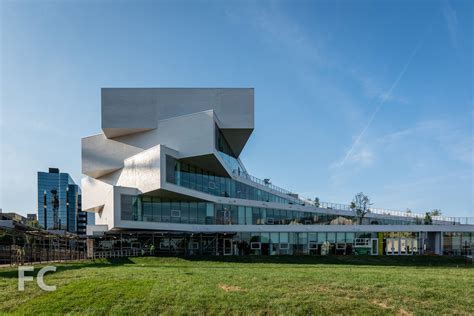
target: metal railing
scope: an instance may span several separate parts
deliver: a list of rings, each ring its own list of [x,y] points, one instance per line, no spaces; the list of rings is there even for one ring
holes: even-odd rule
[[[369,214],[373,214],[386,215],[400,217],[417,219],[424,220],[426,214],[403,211],[391,210],[379,208],[372,208],[372,206],[369,210]],[[431,220],[435,223],[444,223],[442,222],[450,223],[470,225],[474,225],[474,217],[458,217],[436,216],[431,216]],[[341,210],[352,211],[349,204],[345,204],[326,202],[321,202],[319,207],[329,209],[336,209]]]
[[[94,252],[92,257],[93,259],[108,258],[117,258],[134,256],[138,256],[142,255],[142,253],[141,249],[128,249],[126,250],[110,250],[96,251]]]
[[[287,195],[292,194],[296,194],[287,190],[272,184],[267,180],[263,180],[249,174],[241,164],[240,161],[233,157],[228,155],[224,152],[218,151],[219,154],[223,161],[224,161],[235,176],[245,179],[258,184],[264,186],[273,190]],[[292,197],[294,199],[299,200],[298,198]]]
[[[233,171],[234,175],[236,175],[239,177],[246,179],[250,181],[266,187],[273,190],[287,195],[293,194],[295,194],[291,192],[275,185],[274,185],[268,181],[262,180],[258,178],[247,173],[242,173],[242,171],[239,175],[234,169]],[[298,199],[297,198],[290,196],[291,198],[296,199]]]

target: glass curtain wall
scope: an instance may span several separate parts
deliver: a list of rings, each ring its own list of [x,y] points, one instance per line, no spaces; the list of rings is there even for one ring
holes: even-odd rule
[[[474,233],[464,232],[444,232],[443,235],[443,255],[467,255],[471,253],[471,250],[474,245]]]
[[[354,233],[349,233],[341,232],[335,233],[327,232],[311,233],[301,232],[297,233],[281,232],[274,232],[264,233],[252,232],[248,233],[244,232],[236,234],[234,237],[238,250],[238,254],[243,255],[307,255],[352,254],[354,239],[359,238],[374,238],[375,234],[362,232]]]
[[[243,206],[223,204],[215,204],[210,202],[194,201],[186,201],[147,196],[136,196],[122,195],[121,200],[122,220],[190,224],[223,225],[357,225],[358,221],[356,217],[352,216],[345,216],[319,213],[267,208]],[[398,224],[410,224],[410,222],[405,222],[397,221]]]
[[[219,176],[212,172],[205,170],[193,165],[176,160],[170,156],[166,156],[166,168],[167,172],[166,181],[174,184],[216,196],[253,200],[286,204],[294,204],[294,201],[245,184],[228,177]]]

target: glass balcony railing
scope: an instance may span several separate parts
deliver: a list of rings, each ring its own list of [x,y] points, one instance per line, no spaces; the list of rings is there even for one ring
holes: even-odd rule
[[[289,199],[293,200],[296,204],[305,204],[305,201],[297,197],[297,194],[293,193],[292,192],[272,184],[268,179],[263,180],[249,174],[246,171],[239,160],[223,152],[218,151],[219,155],[226,164],[231,171],[233,175],[243,179],[245,179],[280,193],[287,195]]]
[[[399,217],[418,219],[423,223],[425,219],[426,214],[402,211],[384,209],[380,208],[371,208],[369,213],[374,214],[385,215]],[[470,225],[474,225],[474,217],[458,217],[436,216],[431,216],[432,224],[449,224]],[[333,203],[329,202],[321,202],[319,207],[329,209],[336,209],[340,210],[353,211],[348,204]]]
[[[224,161],[226,165],[232,172],[234,174],[246,173],[245,169],[239,160],[223,152],[219,151],[217,151],[222,160]]]

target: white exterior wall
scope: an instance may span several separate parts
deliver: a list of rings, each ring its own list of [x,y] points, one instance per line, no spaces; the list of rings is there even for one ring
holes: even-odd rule
[[[90,177],[86,177],[81,180],[82,192],[82,211],[97,212],[102,211],[108,200],[110,203],[109,197],[113,196],[113,185],[98,180]]]
[[[235,129],[254,129],[254,90],[250,88],[132,88],[103,88],[101,92],[102,102],[102,128],[107,137],[111,138],[157,128],[158,121],[213,109],[221,120],[224,128]]]
[[[151,131],[114,138],[114,140],[131,146],[135,146],[145,150],[157,145],[162,144],[179,152],[179,157],[181,158],[211,154],[214,150],[214,115],[213,111],[205,111],[181,116],[179,117],[168,119],[158,122],[158,128]]]
[[[124,167],[121,171],[116,186],[135,188],[142,193],[150,192],[160,188],[161,181],[160,172],[161,168],[160,145],[158,145],[129,158],[124,161]]]
[[[108,139],[102,134],[91,136],[82,139],[82,173],[90,176],[96,178],[112,172],[118,170],[123,167],[123,161],[127,158],[139,153],[144,149],[142,148],[114,140]]]

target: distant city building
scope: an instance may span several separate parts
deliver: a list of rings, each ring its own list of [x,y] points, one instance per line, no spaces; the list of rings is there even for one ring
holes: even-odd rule
[[[20,223],[26,224],[27,220],[25,217],[17,213],[13,212],[8,212],[4,213],[0,213],[0,220],[13,220]]]
[[[77,227],[77,234],[86,234],[86,227],[89,223],[89,225],[94,225],[95,221],[95,214],[90,212],[83,212],[82,209],[81,201],[82,201],[81,195],[79,195],[78,200],[78,206]]]
[[[38,219],[39,223],[44,229],[53,230],[63,230],[74,233],[83,233],[84,219],[87,225],[87,215],[81,211],[81,192],[80,188],[73,180],[68,173],[62,173],[56,168],[49,168],[49,172],[38,172]]]
[[[27,221],[33,221],[37,220],[37,215],[35,214],[27,214]]]

